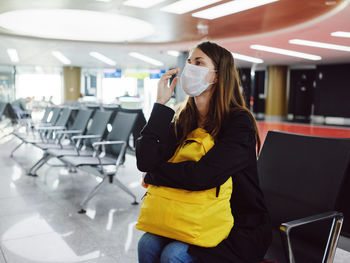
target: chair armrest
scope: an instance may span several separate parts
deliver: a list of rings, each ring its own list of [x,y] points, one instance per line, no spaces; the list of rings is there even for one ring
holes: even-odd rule
[[[76,135],[78,136],[74,136],[73,135],[72,140],[83,139],[89,139],[100,138],[103,136],[99,135]]]
[[[79,134],[83,132],[82,130],[61,130],[56,132],[58,134]]]
[[[35,128],[37,129],[43,127],[49,127],[53,125],[50,123],[38,123],[40,124],[36,127]]]
[[[97,154],[99,146],[105,147],[103,146],[107,145],[112,145],[121,144],[122,146],[121,150],[117,158],[116,163],[116,170],[117,172],[120,162],[121,164],[121,159],[123,156],[125,152],[127,144],[125,141],[103,141],[99,142],[94,142],[92,145],[96,154],[96,156],[99,162],[101,169],[103,175],[104,173],[102,162],[100,157],[99,154]],[[102,150],[105,151],[105,149]]]
[[[38,130],[64,130],[67,128],[64,126],[50,126],[48,127],[41,127],[35,128]]]
[[[289,262],[294,263],[295,261],[291,242],[290,237],[290,231],[295,228],[305,225],[329,219],[333,219],[332,225],[330,231],[326,248],[325,249],[324,257],[322,262],[333,262],[338,241],[343,222],[344,217],[342,213],[335,211],[328,212],[319,214],[307,217],[300,219],[287,222],[280,225],[280,231],[283,245],[284,245]]]
[[[281,224],[280,229],[280,230],[284,232],[288,232],[294,228],[297,227],[307,224],[315,222],[333,218],[343,218],[343,214],[340,212],[334,211],[330,211],[332,212],[328,212],[315,215],[307,217],[300,219],[295,220],[284,223]]]
[[[107,145],[122,144],[126,144],[126,142],[124,141],[103,141],[99,142],[95,142],[91,145],[95,148],[101,145]]]

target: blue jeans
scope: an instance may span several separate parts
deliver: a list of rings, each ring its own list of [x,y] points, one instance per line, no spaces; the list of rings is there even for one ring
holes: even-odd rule
[[[140,239],[138,243],[138,257],[139,263],[199,263],[198,259],[195,258],[186,252],[189,247],[189,244],[174,240],[164,237],[149,233],[145,233]]]

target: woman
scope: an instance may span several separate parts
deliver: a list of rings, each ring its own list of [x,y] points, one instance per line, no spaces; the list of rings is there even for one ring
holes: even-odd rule
[[[263,195],[259,187],[256,159],[256,149],[260,149],[260,142],[258,132],[254,118],[244,105],[244,100],[239,89],[239,77],[234,65],[234,61],[230,52],[214,43],[206,42],[200,44],[191,52],[181,76],[182,89],[190,96],[176,115],[173,123],[174,111],[164,105],[170,98],[178,79],[174,79],[170,87],[166,84],[172,75],[179,73],[179,69],[173,69],[165,73],[159,81],[157,99],[148,123],[144,128],[136,146],[137,165],[140,170],[144,172],[143,186],[150,184],[196,191],[213,188],[221,185],[231,176],[233,180],[233,190],[231,198],[231,209],[234,219],[234,225],[228,237],[215,247],[207,248],[192,245],[147,233],[141,237],[138,248],[139,262],[247,262],[256,263],[262,259],[271,241],[271,230],[268,213],[264,204]],[[203,128],[214,137],[215,144],[211,150],[197,162],[191,161],[176,163],[166,162],[174,153],[178,145],[185,140],[187,134],[198,127]]]

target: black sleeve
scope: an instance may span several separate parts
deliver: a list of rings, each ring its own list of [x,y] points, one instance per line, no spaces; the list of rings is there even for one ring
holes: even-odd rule
[[[248,166],[250,152],[255,149],[255,133],[251,118],[247,112],[238,112],[233,115],[222,129],[219,136],[218,140],[210,151],[197,162],[191,161],[176,163],[171,163],[163,162],[158,165],[157,169],[146,175],[145,182],[149,184],[158,185],[195,191],[209,189],[222,184],[231,176]]]
[[[173,120],[174,111],[170,108],[161,104],[155,103],[150,117],[148,122],[145,126],[141,132],[141,136],[137,139],[136,144],[136,152],[137,166],[140,171],[147,172],[154,170],[157,165],[161,162],[167,161],[169,157],[170,148],[172,148],[174,143],[174,138],[173,125],[171,124],[172,118]]]

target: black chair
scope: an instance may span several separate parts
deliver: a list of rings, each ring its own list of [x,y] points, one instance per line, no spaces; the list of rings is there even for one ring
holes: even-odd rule
[[[124,157],[127,145],[127,141],[134,126],[137,116],[137,112],[118,112],[112,124],[112,131],[107,135],[106,141],[96,142],[92,144],[95,150],[94,154],[90,156],[64,156],[60,158],[60,160],[74,167],[78,168],[85,167],[94,168],[95,175],[102,177],[103,180],[92,190],[81,204],[82,210],[81,208],[80,213],[86,213],[85,207],[88,202],[97,192],[108,178],[110,183],[115,182],[123,191],[132,196],[134,200],[133,204],[138,204],[136,200],[136,196],[116,177],[119,167],[122,163],[122,158]],[[115,171],[111,172],[105,171],[104,165],[115,165]],[[89,173],[92,169],[88,169]]]
[[[6,103],[2,102],[0,102],[0,119],[1,119],[4,113],[6,107]]]
[[[129,139],[128,142],[128,147],[133,150],[135,150],[136,141],[140,136],[141,131],[146,124],[147,123],[142,109],[130,109],[120,108],[120,111],[123,112],[131,113],[135,113],[137,114],[137,118],[135,122],[135,124],[132,131],[133,139],[133,146],[129,145]]]
[[[269,131],[265,140],[258,163],[258,169],[261,188],[264,193],[266,204],[270,214],[274,231],[272,244],[264,258],[273,259],[279,263],[288,262],[307,263],[332,262],[335,252],[340,232],[342,227],[343,217],[342,211],[335,211],[343,185],[344,180],[348,177],[350,154],[350,139],[315,137],[281,132]]]

